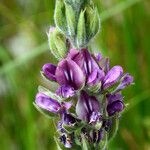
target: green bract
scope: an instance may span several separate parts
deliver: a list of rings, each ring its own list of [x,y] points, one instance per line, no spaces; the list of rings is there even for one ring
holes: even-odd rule
[[[68,38],[70,42],[73,46],[74,47],[79,49],[83,47],[86,47],[91,39],[98,33],[100,26],[100,21],[97,9],[96,8],[91,1],[87,0],[57,0],[56,3],[55,13],[54,20],[55,18],[55,23],[58,29]]]
[[[67,41],[64,35],[65,34],[63,34],[59,31],[56,29],[53,30],[55,31],[49,32],[48,36],[50,49],[53,55],[59,60],[65,57],[66,54],[68,50],[67,43]]]

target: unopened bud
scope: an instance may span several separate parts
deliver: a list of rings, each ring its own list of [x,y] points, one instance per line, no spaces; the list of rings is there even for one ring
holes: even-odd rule
[[[67,34],[67,24],[65,12],[65,5],[63,1],[64,0],[58,0],[56,1],[55,12],[54,17],[55,23],[59,30],[60,30],[65,34]]]
[[[89,6],[88,5],[86,11],[86,15],[87,21],[86,19],[87,32],[87,36],[88,42],[98,33],[100,26],[100,21],[98,12],[96,8],[93,8]]]
[[[65,57],[66,54],[68,49],[67,47],[67,43],[65,42],[67,42],[65,36],[56,29],[53,30],[53,32],[51,32],[51,28],[48,34],[49,43],[50,49],[53,55],[59,60]]]
[[[71,40],[74,40],[76,29],[76,24],[77,26],[76,19],[76,15],[75,11],[72,7],[71,5],[65,4],[66,8],[66,14],[67,26],[68,30],[67,28],[68,37],[69,36]]]
[[[77,47],[80,48],[84,47],[86,44],[86,34],[85,19],[85,9],[83,12],[83,9],[80,13],[78,22],[77,31]]]

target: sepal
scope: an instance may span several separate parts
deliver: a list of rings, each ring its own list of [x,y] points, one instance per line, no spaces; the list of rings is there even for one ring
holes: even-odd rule
[[[49,32],[48,37],[50,49],[52,53],[58,60],[62,59],[66,56],[68,49],[67,44],[67,40],[63,34],[56,29],[55,28],[53,32]]]
[[[119,124],[119,117],[118,119],[119,114],[117,112],[112,118],[112,125],[109,131],[108,140],[111,141],[115,136],[118,130]]]
[[[89,150],[90,148],[90,146],[87,140],[83,134],[81,135],[82,141],[82,150]]]
[[[76,24],[77,26],[76,19],[76,13],[74,9],[73,9],[71,5],[67,4],[65,4],[66,8],[66,16],[67,24],[68,32],[67,30],[68,35],[70,38],[70,39],[74,41],[75,36],[76,32]]]
[[[98,83],[98,84],[91,86],[90,86],[87,88],[89,92],[94,93],[98,93],[100,91],[101,87],[101,82]]]
[[[87,41],[86,38],[86,34],[85,19],[85,10],[81,10],[79,17],[77,28],[77,47],[80,48],[84,47],[87,43],[85,42]]]
[[[97,148],[98,146],[98,149],[102,150],[106,150],[108,142],[108,135],[106,131],[103,131],[103,137],[101,141],[99,142]]]
[[[86,13],[86,19],[87,17],[86,24],[87,29],[86,27],[87,31],[86,29],[87,33],[87,38],[89,42],[99,31],[100,27],[100,21],[98,12],[97,8],[89,6],[87,6]]]
[[[65,34],[67,34],[67,24],[65,12],[65,5],[63,0],[57,0],[56,3],[55,12],[54,13],[54,17],[55,23],[58,29]]]
[[[62,102],[63,100],[61,97],[54,93],[42,86],[38,86],[38,90],[39,92],[44,94],[52,98],[53,99],[57,100],[58,102]]]
[[[58,115],[47,110],[40,108],[37,104],[33,102],[34,107],[42,114],[49,119],[55,118],[59,116]]]
[[[71,133],[75,131],[80,129],[86,125],[82,122],[77,122],[75,123],[70,125],[64,124],[63,123],[63,128],[69,133]]]

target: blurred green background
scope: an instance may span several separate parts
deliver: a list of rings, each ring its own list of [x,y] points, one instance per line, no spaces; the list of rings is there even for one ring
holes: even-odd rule
[[[50,83],[48,83],[42,79],[39,72],[43,64],[49,62],[56,62],[50,53],[48,46],[46,31],[47,32],[50,25],[54,25],[53,15],[55,0],[0,0],[0,150],[52,150],[56,149],[53,137],[55,133],[55,128],[52,120],[49,120],[36,111],[32,104],[36,93],[38,85],[43,85],[50,88],[56,88]],[[122,117],[118,134],[114,140],[110,145],[109,150],[150,150],[150,0],[136,0],[94,0],[98,8],[101,18],[102,23],[101,27],[101,31],[91,43],[91,48],[96,51],[100,51],[111,58],[111,65],[115,65],[118,64],[123,66],[125,71],[127,71],[133,75],[135,79],[135,85],[128,88],[124,91],[125,98],[125,102],[130,104]]]

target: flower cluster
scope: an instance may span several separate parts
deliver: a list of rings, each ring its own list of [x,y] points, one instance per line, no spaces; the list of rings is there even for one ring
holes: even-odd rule
[[[110,67],[109,58],[103,57],[100,53],[96,54],[88,49],[88,42],[98,33],[100,26],[100,21],[97,9],[96,8],[91,0],[56,0],[55,14],[54,17],[56,27],[51,27],[48,36],[48,40],[51,52],[58,61],[58,65],[48,63],[43,66],[41,72],[43,77],[53,82],[57,83],[58,87],[54,93],[47,89],[40,86],[35,101],[34,105],[41,113],[45,114],[49,117],[57,118],[56,125],[57,123],[57,143],[62,143],[56,145],[63,145],[67,148],[75,147],[77,149],[79,147],[83,149],[105,149],[109,140],[114,137],[118,127],[119,117],[126,106],[123,99],[122,90],[133,83],[133,77],[128,73],[124,73],[121,66]]]
[[[49,63],[44,65],[42,68],[42,72],[43,76],[52,81],[57,82],[59,86],[57,90],[56,89],[55,99],[52,98],[48,91],[40,91],[36,96],[35,104],[39,107],[52,113],[56,114],[61,118],[58,122],[58,129],[60,136],[60,140],[65,146],[70,148],[74,143],[79,144],[82,140],[82,135],[90,143],[94,144],[98,144],[104,137],[105,132],[109,132],[108,131],[111,127],[112,118],[122,112],[125,106],[121,92],[126,86],[130,85],[133,81],[133,77],[126,73],[124,74],[121,66],[115,66],[110,69],[109,63],[109,59],[101,56],[101,54],[96,55],[92,54],[86,49],[77,50],[72,47],[66,57],[59,62],[57,66]],[[76,132],[80,133],[78,136]]]

